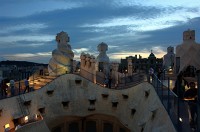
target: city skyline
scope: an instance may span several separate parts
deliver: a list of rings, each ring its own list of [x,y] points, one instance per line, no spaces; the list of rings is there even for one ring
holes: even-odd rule
[[[134,0],[96,1],[88,0],[84,1],[78,0],[71,1],[63,0],[56,1],[56,0],[41,1],[37,0],[31,1],[22,0],[18,1],[10,0],[2,0],[0,7],[0,25],[1,29],[0,34],[0,42],[1,46],[0,51],[1,60],[18,60],[48,63],[51,56],[51,52],[58,46],[55,40],[56,34],[62,31],[67,32],[70,38],[70,44],[75,55],[75,59],[79,58],[81,52],[84,52],[92,54],[96,56],[98,54],[97,45],[104,41],[109,47],[107,53],[111,60],[119,59],[132,55],[140,55],[147,58],[152,49],[154,54],[160,59],[167,51],[167,47],[172,46],[175,48],[177,45],[182,43],[182,33],[186,30],[191,29],[196,31],[196,42],[200,43],[200,29],[199,25],[200,19],[200,1],[194,0],[193,2],[185,0],[176,0],[162,1],[155,0],[151,1],[144,0],[138,1]]]

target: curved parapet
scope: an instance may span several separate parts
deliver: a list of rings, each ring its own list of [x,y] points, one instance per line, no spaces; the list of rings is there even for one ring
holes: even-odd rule
[[[72,69],[73,64],[73,60],[74,54],[72,50],[71,51],[71,46],[68,44],[69,40],[68,34],[62,31],[63,32],[58,33],[56,37],[57,45],[57,49],[53,50],[52,53],[52,57],[49,62],[48,69],[50,75],[60,75],[66,73],[70,73]]]

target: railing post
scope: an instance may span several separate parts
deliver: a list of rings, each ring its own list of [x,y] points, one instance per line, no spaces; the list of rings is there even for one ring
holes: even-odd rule
[[[159,82],[157,77],[154,73],[155,83],[156,81],[157,93],[160,98],[159,91]]]
[[[170,89],[170,85],[169,81],[170,81],[168,76],[168,91],[167,104],[167,110],[170,117],[171,117],[170,113],[171,115],[170,110],[170,104],[169,99]]]
[[[35,73],[33,71],[33,90],[34,88],[34,75]]]
[[[197,105],[197,132],[199,132],[200,130],[200,70],[198,70],[197,73],[197,86],[198,92]]]
[[[180,57],[176,57],[176,71],[175,71],[177,75],[179,73],[180,65]]]
[[[179,132],[180,130],[180,123],[179,119],[180,115],[180,99],[179,101],[180,97],[180,91],[179,93],[180,85],[180,81],[181,80],[177,79],[177,91],[178,95],[177,100],[177,131]]]
[[[126,71],[125,73],[125,87],[126,85]]]
[[[58,72],[57,74],[58,70],[57,72],[58,69],[57,68],[57,63],[56,66],[56,78],[57,76]]]
[[[150,84],[150,76],[151,75],[147,74],[147,79]]]
[[[154,87],[157,87],[155,86],[155,82],[154,79],[155,81],[154,77],[155,79],[154,75],[150,75],[150,80]],[[156,90],[157,90],[157,89],[156,88]]]
[[[164,89],[163,85],[163,81],[164,80],[160,81],[160,84],[162,91],[161,95],[162,93],[162,105],[163,103],[164,98],[163,95],[164,97],[163,92],[163,87]]]
[[[19,79],[19,85],[18,83],[19,88],[18,91],[19,89],[18,93],[20,96],[20,86],[21,88],[20,83],[20,77]]]
[[[163,80],[165,80],[165,68],[163,71]]]

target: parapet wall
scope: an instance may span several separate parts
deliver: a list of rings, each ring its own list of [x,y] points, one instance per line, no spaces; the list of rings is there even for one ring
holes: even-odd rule
[[[123,124],[127,127],[132,131],[140,131],[143,129],[144,132],[162,131],[163,132],[176,132],[167,113],[160,101],[152,85],[146,82],[140,84],[134,87],[128,89],[120,90],[109,89],[101,87],[77,75],[71,74],[66,74],[57,78],[52,82],[40,89],[30,93],[24,95],[25,100],[32,100],[29,106],[25,107],[29,117],[34,117],[35,114],[41,114],[48,127],[51,129],[52,119],[56,117],[69,116],[86,116],[94,114],[110,115],[116,117]],[[4,131],[3,126],[8,123],[10,124],[10,128],[14,128],[13,119],[14,115],[23,115],[21,108],[17,100],[18,96],[6,99],[0,101],[2,111],[0,118],[1,119],[0,126],[0,131]],[[94,104],[90,104],[90,100],[95,100]],[[102,96],[104,95],[108,97]],[[25,128],[22,129],[26,130]]]

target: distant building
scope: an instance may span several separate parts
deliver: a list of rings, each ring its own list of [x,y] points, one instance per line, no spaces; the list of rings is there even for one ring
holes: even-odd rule
[[[8,61],[1,61],[0,64],[0,77],[4,78],[17,80],[26,78],[27,77],[31,76],[31,74],[37,70],[41,66],[43,66],[45,70],[47,66],[46,64],[41,64],[32,62],[20,61],[10,61],[6,60]]]
[[[163,60],[161,59],[163,58],[156,58],[156,56],[152,53],[154,52],[151,52],[148,58],[141,58],[143,57],[139,55],[139,59],[137,56],[138,55],[126,57],[125,59],[121,59],[121,63],[119,67],[119,71],[122,72],[126,72],[128,68],[128,59],[131,58],[132,60],[133,72],[140,71],[140,70],[143,71],[147,72],[150,67],[152,67],[152,68],[157,70],[157,69],[162,67]]]

